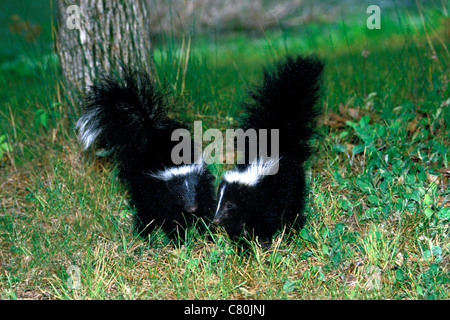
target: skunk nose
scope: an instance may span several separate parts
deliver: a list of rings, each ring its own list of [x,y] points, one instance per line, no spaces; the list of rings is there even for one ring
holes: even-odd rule
[[[219,226],[221,222],[220,218],[215,218],[213,221],[214,224],[218,226]]]
[[[194,205],[195,206],[191,206],[187,208],[186,207],[186,211],[189,213],[194,213],[198,210],[198,206]]]

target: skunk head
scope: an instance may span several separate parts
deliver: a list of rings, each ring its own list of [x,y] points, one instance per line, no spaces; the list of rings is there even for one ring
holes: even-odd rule
[[[259,187],[261,182],[265,176],[275,174],[278,170],[279,158],[267,160],[262,159],[258,159],[247,166],[245,170],[232,170],[225,173],[224,178],[219,187],[217,205],[213,221],[215,225],[223,226],[230,236],[238,236],[242,235],[246,236],[246,227],[252,227],[255,216],[256,204]]]
[[[200,211],[205,212],[205,208],[201,208],[201,207],[209,204],[203,203],[202,190],[211,187],[212,189],[212,180],[208,179],[210,175],[206,168],[203,164],[193,164],[167,168],[167,169],[150,174],[153,177],[164,182],[165,193],[167,197],[166,207],[171,208],[169,213],[175,217],[181,215],[195,215]]]
[[[220,183],[219,189],[217,205],[213,221],[213,223],[219,226],[223,226],[228,234],[228,235],[232,236],[246,235],[245,227],[251,222],[254,211],[254,207],[253,203],[254,199],[254,187],[252,186],[236,182],[228,182],[225,180]]]
[[[197,192],[199,181],[199,174],[190,173],[185,175],[179,176],[175,176],[169,180],[165,181],[169,198],[172,202],[171,206],[177,207],[181,212],[191,214],[195,214],[198,210],[199,204],[197,198]]]

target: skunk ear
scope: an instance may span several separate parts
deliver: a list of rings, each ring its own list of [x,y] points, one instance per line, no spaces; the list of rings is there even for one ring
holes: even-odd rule
[[[194,162],[191,166],[195,167],[196,172],[203,174],[207,169],[207,165],[205,161],[203,156],[202,156],[198,159],[194,159]]]
[[[195,159],[194,157],[194,161],[193,165],[200,167],[204,170],[202,171],[207,170],[208,170],[208,164],[210,164],[211,163],[204,161],[207,159],[208,159],[204,151],[199,158]]]

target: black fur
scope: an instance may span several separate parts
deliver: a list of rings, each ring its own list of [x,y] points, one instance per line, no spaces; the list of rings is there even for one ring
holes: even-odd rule
[[[77,123],[80,139],[84,144],[85,149],[94,144],[111,151],[119,171],[119,176],[127,188],[136,211],[134,221],[136,231],[145,237],[157,226],[161,226],[163,230],[173,238],[178,235],[183,239],[185,230],[194,223],[194,216],[208,220],[212,217],[212,207],[214,203],[214,178],[204,164],[195,164],[183,166],[174,166],[171,157],[172,148],[178,143],[170,140],[174,129],[185,128],[183,124],[168,118],[169,108],[162,93],[156,89],[148,74],[132,71],[125,68],[121,76],[114,74],[104,75],[90,87],[85,97],[84,111]],[[169,171],[185,168],[180,173],[170,176]]]
[[[288,57],[271,68],[265,70],[262,85],[251,92],[252,102],[244,105],[245,112],[240,120],[241,127],[245,130],[252,128],[257,129],[279,129],[279,152],[280,158],[278,172],[274,175],[260,176],[256,183],[249,184],[239,181],[227,180],[227,173],[243,173],[250,168],[252,164],[238,165],[235,171],[227,172],[219,185],[214,223],[223,226],[232,239],[238,239],[243,236],[250,239],[258,237],[259,243],[269,248],[274,233],[286,224],[299,228],[303,226],[305,220],[302,211],[305,205],[307,192],[304,165],[312,153],[311,140],[315,133],[317,118],[320,114],[320,110],[317,106],[321,84],[321,77],[323,69],[323,63],[318,59],[311,57]]]

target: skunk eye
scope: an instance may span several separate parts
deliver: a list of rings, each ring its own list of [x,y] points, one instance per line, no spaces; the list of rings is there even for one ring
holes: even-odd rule
[[[183,197],[182,195],[178,195],[178,197],[180,200],[184,198]]]
[[[232,204],[228,204],[227,207],[227,209],[232,209],[233,207],[233,205]]]

